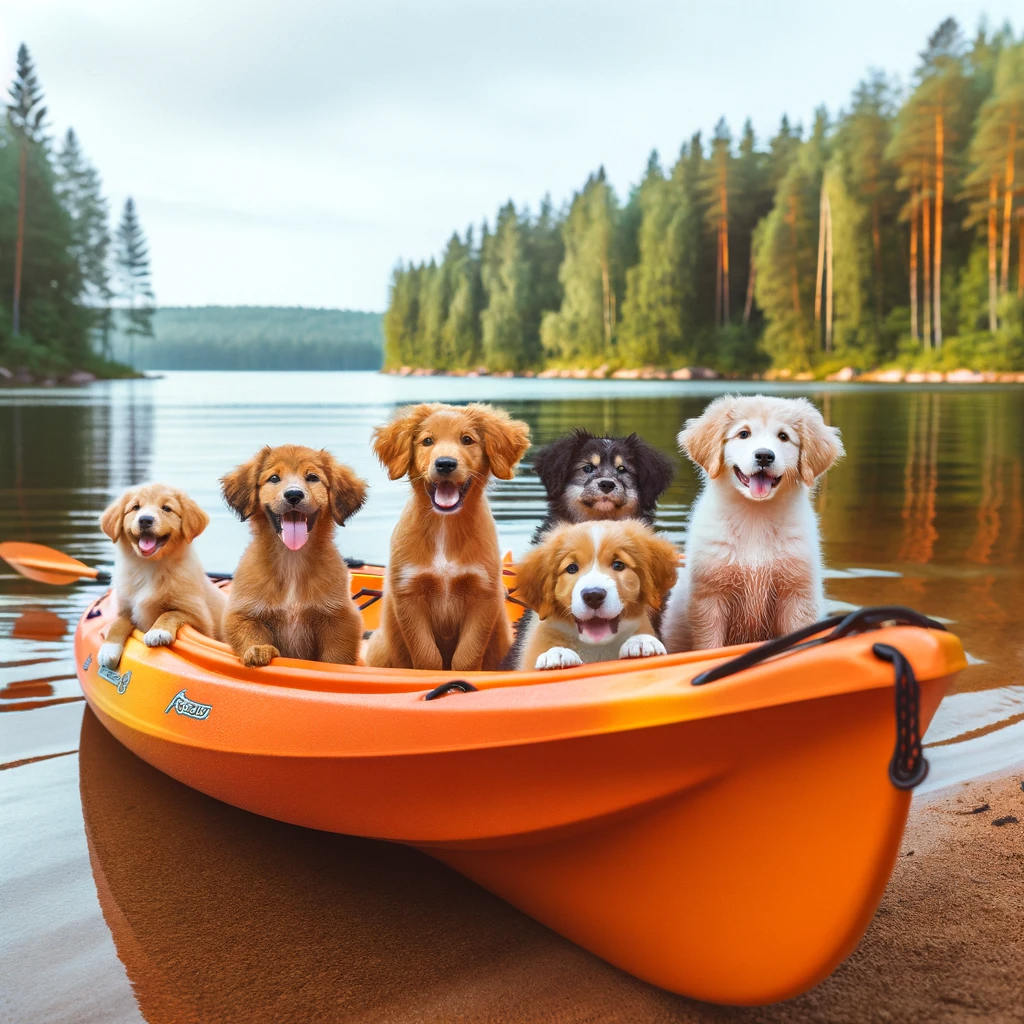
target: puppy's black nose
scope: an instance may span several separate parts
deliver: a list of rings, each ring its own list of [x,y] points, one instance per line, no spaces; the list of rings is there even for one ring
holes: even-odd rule
[[[759,466],[764,467],[773,463],[775,459],[775,454],[772,450],[766,449],[757,449],[754,454],[754,458]]]
[[[435,468],[441,475],[447,475],[451,473],[456,469],[458,464],[457,459],[450,457],[438,457],[434,463]]]
[[[603,588],[597,587],[582,589],[581,596],[585,604],[592,609],[598,609],[604,602],[608,592]]]
[[[615,481],[610,479],[603,479],[599,481],[598,485],[601,491],[607,494],[612,492],[615,488]]]
[[[290,488],[283,493],[283,496],[290,504],[295,505],[304,499],[305,496],[304,491],[298,488]]]
[[[146,515],[138,517],[137,523],[140,529],[150,529],[154,524],[154,517],[152,516]]]

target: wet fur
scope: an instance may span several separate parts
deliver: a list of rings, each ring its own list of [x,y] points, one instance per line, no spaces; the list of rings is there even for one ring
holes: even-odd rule
[[[221,640],[226,597],[209,579],[190,544],[206,527],[210,518],[187,494],[159,483],[132,487],[111,504],[100,517],[101,529],[115,543],[114,591],[118,615],[110,628],[98,657],[105,667],[116,668],[133,628],[141,630],[148,647],[172,644],[181,626],[187,624],[215,639]],[[136,543],[142,532],[167,539],[156,553],[144,558]],[[155,522],[148,531],[142,531],[136,521],[142,515],[151,515]]]
[[[707,649],[767,640],[793,631],[825,617],[825,601],[818,522],[811,501],[812,486],[844,452],[836,428],[827,426],[816,408],[806,399],[784,399],[759,396],[724,396],[709,405],[701,417],[688,420],[679,436],[680,448],[701,468],[705,483],[691,511],[686,544],[686,563],[680,582],[671,595],[664,617],[663,635],[668,651]],[[755,501],[742,492],[726,449],[738,431],[750,426],[754,445],[763,435],[778,449],[778,464],[772,464],[780,482],[767,499]],[[780,430],[786,433],[787,442],[777,441]]]
[[[251,538],[234,576],[225,624],[226,640],[247,667],[261,667],[277,656],[341,664],[355,664],[362,639],[362,619],[351,595],[349,571],[333,542],[334,524],[343,525],[364,503],[367,485],[327,451],[292,445],[264,449],[221,479],[224,501],[250,526]],[[308,492],[303,504],[315,518],[309,523],[307,542],[296,552],[285,546],[268,511],[281,507],[283,492],[294,484]],[[282,478],[278,484],[267,482],[275,472]],[[311,473],[320,479],[312,484],[306,478]]]
[[[537,613],[518,632],[516,646],[504,666],[528,671],[536,668],[539,657],[556,647],[574,651],[584,664],[624,657],[623,646],[633,638],[644,636],[654,639],[653,619],[676,580],[678,556],[675,546],[638,520],[623,520],[557,526],[519,562],[517,595]],[[591,644],[581,640],[572,609],[572,594],[578,579],[563,570],[568,561],[575,561],[583,573],[595,568],[613,582],[622,608],[618,631],[604,644]],[[615,558],[625,562],[627,568],[617,571],[609,568]]]
[[[671,481],[674,472],[671,460],[634,433],[624,437],[599,437],[583,429],[577,429],[540,449],[534,458],[533,467],[546,490],[549,511],[534,535],[533,542],[537,543],[546,532],[556,525],[610,519],[616,520],[635,518],[653,526],[657,501]],[[599,510],[593,508],[593,500],[598,496],[597,485],[601,479],[614,481],[616,486],[610,497],[617,507]],[[587,474],[584,465],[592,465],[595,472]],[[627,474],[619,474],[619,465],[624,465]]]
[[[366,657],[368,666],[464,671],[496,668],[512,643],[511,629],[504,611],[505,594],[496,527],[484,492],[490,475],[509,480],[529,445],[529,427],[490,405],[474,403],[461,407],[431,403],[403,409],[391,422],[375,430],[373,449],[393,480],[408,475],[411,493],[392,537],[381,611],[381,624],[369,641]],[[457,511],[438,512],[431,499],[430,485],[437,482],[433,461],[440,457],[455,457],[459,467],[448,477],[465,491]]]

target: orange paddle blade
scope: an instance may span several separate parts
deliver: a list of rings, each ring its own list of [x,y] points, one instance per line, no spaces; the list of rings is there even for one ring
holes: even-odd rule
[[[103,582],[109,582],[109,574],[104,571],[91,567],[59,551],[42,545],[25,542],[2,542],[0,546],[0,557],[20,574],[35,581],[57,585],[66,585],[83,578]]]

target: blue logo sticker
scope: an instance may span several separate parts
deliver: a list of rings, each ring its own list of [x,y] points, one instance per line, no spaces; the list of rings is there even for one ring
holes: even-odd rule
[[[98,675],[115,686],[119,694],[124,694],[130,681],[132,673],[129,671],[122,675],[111,669],[101,666],[98,670]]]
[[[181,689],[172,699],[165,709],[165,715],[173,709],[180,715],[191,717],[198,720],[206,720],[213,706],[201,704],[186,697],[186,689]]]
[[[83,671],[88,671],[92,663],[93,658],[91,652],[87,657],[83,664]]]

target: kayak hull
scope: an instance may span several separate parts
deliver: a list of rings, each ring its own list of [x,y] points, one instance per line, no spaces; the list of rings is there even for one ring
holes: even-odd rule
[[[956,637],[919,628],[893,627],[775,660],[705,687],[689,686],[691,677],[736,650],[585,667],[560,673],[482,674],[464,677],[480,689],[424,702],[424,693],[453,674],[396,672],[276,661],[263,670],[245,670],[216,644],[185,631],[173,648],[151,650],[131,640],[118,671],[101,678],[93,664],[110,610],[102,600],[78,628],[76,656],[85,694],[104,727],[144,760],[191,787],[247,810],[307,827],[406,843],[426,851],[567,937],[636,976],[681,994],[720,1003],[757,1004],[793,997],[827,976],[855,947],[876,909],[898,853],[911,795],[892,786],[887,771],[895,737],[892,667],[871,655],[872,642],[888,642],[906,653],[920,680],[922,731],[964,658]]]

